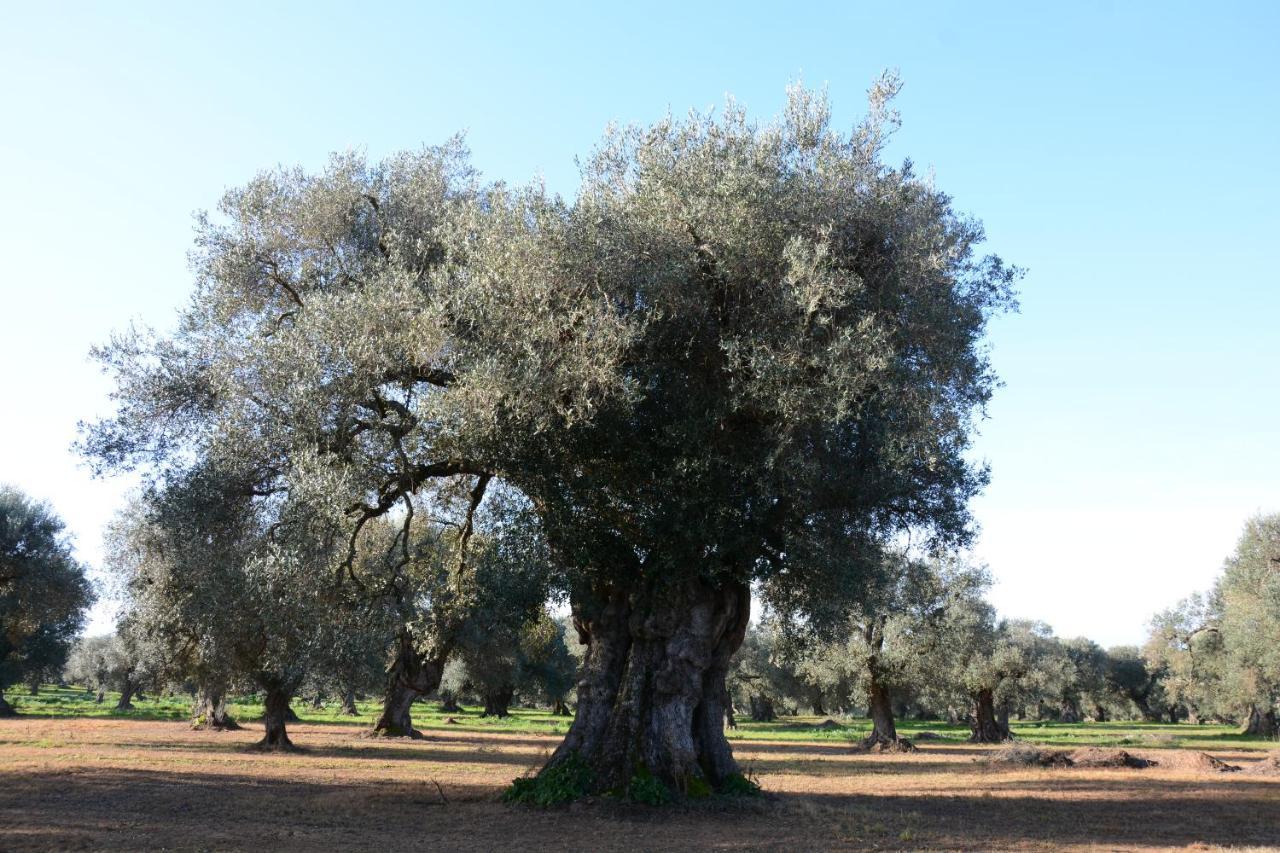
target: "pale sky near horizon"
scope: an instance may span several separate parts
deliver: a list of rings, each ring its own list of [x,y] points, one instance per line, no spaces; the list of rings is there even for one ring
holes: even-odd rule
[[[975,551],[998,579],[991,598],[1004,615],[1043,619],[1064,636],[1086,635],[1106,645],[1141,642],[1150,614],[1211,583],[1248,514],[1280,510],[1280,277],[1275,260],[1280,192],[1280,5],[1271,3],[879,4],[849,3],[646,3],[606,12],[585,4],[283,4],[72,4],[0,2],[0,479],[53,503],[91,566],[100,563],[102,528],[119,506],[127,483],[92,481],[70,451],[77,421],[106,413],[108,383],[87,360],[88,348],[133,321],[168,328],[191,287],[185,261],[193,210],[213,208],[225,190],[278,163],[318,167],[330,151],[359,148],[374,158],[466,131],[476,166],[488,177],[520,182],[542,174],[551,188],[571,197],[576,187],[575,157],[589,152],[608,122],[650,122],[670,112],[715,107],[730,92],[760,121],[777,114],[789,81],[828,87],[837,124],[847,128],[863,112],[865,88],[883,68],[897,68],[906,85],[898,103],[904,122],[890,153],[935,171],[937,184],[986,224],[990,250],[1029,270],[1021,285],[1021,312],[994,322],[988,342],[1002,380],[974,450],[992,466],[992,484],[973,507],[983,530]],[[109,629],[112,611],[100,605],[90,631]]]

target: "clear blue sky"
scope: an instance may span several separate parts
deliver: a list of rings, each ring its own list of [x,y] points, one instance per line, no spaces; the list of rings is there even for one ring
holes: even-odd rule
[[[466,130],[477,166],[490,177],[522,181],[539,174],[565,195],[576,188],[575,156],[589,152],[607,122],[649,122],[670,111],[712,107],[731,92],[759,119],[776,114],[790,80],[828,86],[839,125],[860,115],[866,86],[884,68],[898,68],[905,82],[893,154],[936,169],[937,183],[987,224],[991,249],[1027,268],[1020,313],[997,322],[991,336],[995,364],[1005,380],[976,449],[993,466],[993,486],[974,506],[985,531],[977,549],[999,579],[993,598],[1005,614],[1046,619],[1063,635],[1087,634],[1105,643],[1138,642],[1149,614],[1210,583],[1246,515],[1280,508],[1280,281],[1275,255],[1280,231],[1280,3],[627,4],[609,12],[587,4],[198,4],[68,4],[3,2],[0,12],[0,478],[50,501],[67,519],[85,558],[99,560],[102,525],[118,507],[124,484],[91,482],[69,451],[77,420],[104,412],[106,384],[85,358],[89,346],[132,321],[167,327],[190,287],[185,261],[193,209],[213,207],[223,190],[274,164],[320,165],[329,151],[357,147],[374,157]]]

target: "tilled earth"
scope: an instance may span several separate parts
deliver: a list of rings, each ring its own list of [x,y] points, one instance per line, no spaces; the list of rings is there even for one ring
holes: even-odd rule
[[[735,753],[768,792],[764,797],[657,809],[602,800],[545,812],[499,803],[503,788],[545,758],[558,742],[547,736],[435,731],[419,742],[365,739],[350,725],[293,725],[289,730],[301,753],[269,754],[251,749],[260,733],[255,727],[226,733],[192,732],[182,723],[118,720],[21,718],[0,721],[0,850],[46,849],[303,850],[505,849],[636,850],[703,849],[749,850],[910,849],[1159,849],[1182,846],[1263,848],[1280,844],[1280,777],[1263,773],[1216,773],[1170,759],[1148,768],[1021,767],[986,761],[988,749],[927,743],[916,753],[876,755],[828,744],[736,741]],[[1246,769],[1259,764],[1265,753],[1224,750],[1213,754]],[[1147,753],[1173,759],[1172,750]]]

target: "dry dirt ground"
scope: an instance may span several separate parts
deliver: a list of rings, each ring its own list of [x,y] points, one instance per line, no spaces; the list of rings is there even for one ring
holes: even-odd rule
[[[914,755],[866,755],[842,746],[750,741],[736,743],[738,758],[755,772],[769,796],[740,801],[657,809],[602,801],[547,812],[503,805],[497,798],[509,781],[539,762],[555,744],[553,737],[433,731],[423,742],[391,742],[359,738],[352,726],[295,725],[290,733],[304,753],[264,755],[249,748],[260,735],[256,728],[230,733],[191,732],[183,723],[22,718],[0,721],[0,849],[341,850],[656,850],[679,849],[769,850],[884,849],[1128,849],[1280,846],[1280,776],[1155,768],[1140,769],[1026,768],[987,764],[982,748],[926,744]],[[1216,755],[1246,767],[1261,758],[1261,753],[1223,751]]]

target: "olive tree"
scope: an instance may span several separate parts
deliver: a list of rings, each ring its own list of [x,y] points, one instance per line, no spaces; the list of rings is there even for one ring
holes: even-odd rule
[[[1280,708],[1280,594],[1280,514],[1256,516],[1247,522],[1234,553],[1225,561],[1223,573],[1215,587],[1215,597],[1220,612],[1222,664],[1230,696],[1244,712],[1244,733],[1275,738],[1280,735],[1277,713]]]
[[[4,691],[31,672],[45,671],[54,659],[63,655],[82,626],[85,614],[94,599],[92,589],[63,532],[64,524],[49,507],[8,486],[0,486],[0,716],[13,716],[16,712],[4,697]]]
[[[873,725],[863,745],[869,748],[910,748],[898,738],[893,709],[895,695],[918,689],[956,667],[960,647],[947,630],[965,624],[954,618],[959,611],[978,602],[989,583],[986,572],[955,559],[921,559],[891,551],[884,557],[884,569],[878,581],[865,590],[835,640],[815,645],[805,659],[804,667],[831,691],[841,693],[841,686],[860,694]]]
[[[88,429],[84,450],[103,466],[175,464],[195,444],[204,456],[254,459],[256,493],[307,493],[345,523],[350,566],[366,523],[407,508],[425,490],[456,487],[478,507],[491,484],[506,483],[534,506],[558,568],[566,573],[576,630],[586,645],[575,720],[549,765],[575,760],[592,767],[591,791],[622,789],[641,768],[674,790],[725,783],[738,772],[722,728],[725,672],[747,626],[753,582],[780,613],[804,615],[874,571],[878,542],[909,529],[948,545],[969,536],[967,502],[986,475],[964,459],[971,426],[994,384],[981,342],[988,317],[1009,304],[1014,271],[976,252],[983,230],[909,164],[891,168],[880,157],[897,117],[888,104],[898,84],[887,78],[872,89],[870,115],[846,134],[832,129],[826,99],[796,88],[779,123],[756,126],[739,109],[611,131],[585,166],[577,197],[566,202],[540,186],[482,185],[457,142],[369,164],[357,155],[338,156],[320,175],[288,170],[265,174],[226,196],[218,216],[201,218],[194,259],[197,289],[174,334],[124,335],[99,352],[119,387],[117,415]],[[409,676],[425,650],[406,641],[403,658]]]

